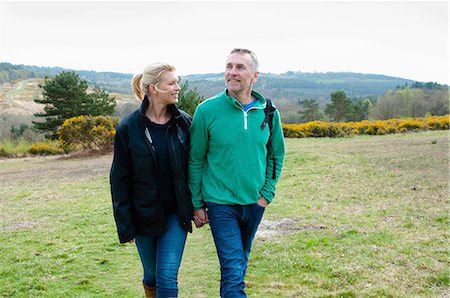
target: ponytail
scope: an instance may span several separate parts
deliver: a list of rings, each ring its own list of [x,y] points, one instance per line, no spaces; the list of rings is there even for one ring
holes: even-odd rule
[[[131,84],[135,97],[140,101],[142,101],[144,98],[145,94],[142,88],[141,80],[143,75],[141,74],[135,74],[133,78]]]

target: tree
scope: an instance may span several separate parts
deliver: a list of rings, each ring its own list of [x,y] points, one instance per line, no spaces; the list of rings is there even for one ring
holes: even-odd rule
[[[15,139],[16,139],[22,136],[23,136],[24,132],[29,128],[27,124],[23,124],[23,122],[19,127],[15,127],[15,125],[12,125],[10,130],[12,138]]]
[[[87,82],[79,77],[79,75],[72,71],[68,72],[63,71],[57,75],[52,79],[47,79],[43,86],[39,86],[43,89],[43,99],[35,99],[35,103],[45,104],[44,111],[40,113],[36,113],[35,116],[45,118],[45,122],[33,122],[36,129],[45,132],[50,132],[45,137],[56,139],[56,132],[59,126],[67,119],[82,115],[89,115],[93,116],[102,115],[111,115],[114,111],[116,105],[115,98],[110,96],[104,91],[97,87],[90,93],[87,92],[88,86]]]
[[[86,115],[96,116],[103,115],[111,115],[114,113],[116,105],[115,98],[109,96],[109,95],[106,91],[101,89],[97,86],[95,86],[92,93],[88,95],[91,99],[90,103],[86,107],[87,113]]]
[[[370,109],[373,105],[372,99],[369,97],[365,98],[354,98],[352,101],[353,108],[351,116],[349,120],[353,121],[357,121],[368,120],[369,115],[369,111]]]
[[[398,96],[396,96],[396,92],[392,91],[393,90],[388,90],[385,95],[381,96],[378,100],[376,104],[371,108],[369,114],[369,118],[374,119],[381,120],[385,120],[395,118],[400,116],[404,105],[403,99]]]
[[[396,89],[395,91],[389,90],[385,95],[381,96],[377,103],[370,109],[370,118],[383,120],[395,118],[416,117],[423,117],[428,114],[435,115],[444,115],[449,113],[449,97],[450,93],[446,90],[440,89],[429,89],[423,88],[421,89],[415,88]]]
[[[348,120],[352,112],[353,106],[350,98],[347,97],[344,91],[336,91],[331,94],[331,102],[325,106],[325,112],[332,121],[339,122]]]
[[[299,103],[303,108],[303,110],[298,112],[301,115],[300,120],[302,122],[310,122],[315,120],[319,120],[322,118],[322,114],[320,111],[320,107],[318,102],[314,99],[307,99],[303,100],[300,100]]]
[[[178,107],[183,110],[187,113],[192,116],[193,115],[198,104],[204,100],[204,96],[199,94],[196,89],[197,88],[191,89],[189,89],[189,85],[188,81],[186,81],[180,85],[180,90],[178,96],[178,100],[177,107]]]
[[[437,90],[431,94],[428,101],[430,105],[429,112],[433,115],[445,115],[450,113],[450,108],[449,110],[450,102],[450,92],[447,90]]]

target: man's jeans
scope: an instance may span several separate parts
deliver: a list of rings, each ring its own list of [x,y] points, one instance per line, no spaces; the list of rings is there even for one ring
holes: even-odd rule
[[[177,280],[178,272],[182,257],[183,252],[185,245],[187,233],[181,226],[178,215],[167,215],[167,219],[168,230],[160,237],[152,237],[141,235],[136,235],[136,245],[140,256],[144,271],[144,276],[143,283],[150,287],[156,287],[157,297],[178,297],[178,284]]]
[[[223,205],[212,203],[207,203],[208,216],[221,268],[221,273],[220,294],[222,298],[233,298],[246,297],[244,290],[245,286],[244,279],[245,275],[252,243],[258,227],[264,213],[265,208],[257,204],[245,205]]]

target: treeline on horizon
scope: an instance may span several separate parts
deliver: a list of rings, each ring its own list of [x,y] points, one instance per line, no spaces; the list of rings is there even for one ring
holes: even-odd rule
[[[133,74],[127,74],[111,72],[98,72],[86,70],[73,70],[87,81],[91,86],[96,85],[108,92],[112,92],[124,94],[132,94],[130,86],[130,82],[132,78]],[[4,62],[0,64],[0,84],[2,84],[19,80],[34,78],[40,78],[53,77],[62,72],[69,70],[59,67],[44,67],[25,65],[18,65]]]
[[[347,121],[376,120],[411,117],[424,117],[428,115],[444,115],[449,113],[449,97],[448,86],[432,82],[418,82],[406,79],[380,75],[345,72],[308,73],[289,71],[282,74],[263,73],[254,87],[267,98],[272,99],[281,113],[283,122],[288,123],[302,123],[317,120],[340,122]],[[133,74],[128,74],[109,72],[98,72],[81,70],[76,72],[92,86],[96,86],[109,92],[131,95],[130,81]],[[15,65],[8,63],[0,63],[0,84],[24,79],[53,77],[65,70],[59,67],[43,67],[23,65]],[[224,89],[223,73],[191,74],[182,78],[182,82],[189,82],[189,87],[204,98],[208,98]],[[123,107],[118,106],[117,116],[121,117],[126,113],[135,108],[136,102]]]
[[[407,87],[433,89],[447,89],[448,86],[432,82],[417,82],[412,80],[382,75],[345,72],[308,73],[290,71],[281,74],[263,73],[254,87],[267,97],[274,99],[297,99],[314,98],[323,104],[327,102],[331,93],[338,90],[345,91],[348,96],[353,97],[379,96],[389,90]],[[108,92],[127,94],[131,95],[130,81],[133,75],[113,72],[100,72],[85,70],[73,70],[92,85],[96,85]],[[53,77],[66,69],[59,67],[42,67],[26,65],[19,65],[3,62],[0,66],[0,84],[23,79]],[[195,74],[184,76],[182,80],[187,80],[192,88],[196,88],[198,92],[207,98],[224,89],[223,72],[213,74]]]

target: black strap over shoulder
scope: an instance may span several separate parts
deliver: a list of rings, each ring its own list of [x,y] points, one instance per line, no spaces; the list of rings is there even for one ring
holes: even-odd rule
[[[272,150],[271,140],[273,123],[274,111],[275,113],[276,109],[273,105],[270,99],[266,99],[266,106],[264,109],[265,117],[263,123],[261,124],[261,128],[263,131],[267,124],[269,124],[269,131],[270,133],[268,141],[266,145],[268,154],[267,157],[268,162],[269,160],[270,152],[273,153]],[[276,179],[276,166],[275,157],[272,153],[273,164],[272,179]]]
[[[272,132],[272,122],[274,113],[276,109],[272,104],[271,100],[270,99],[266,99],[266,107],[264,108],[265,118],[262,124],[261,125],[261,129],[264,129],[268,122],[269,126],[270,132]]]

